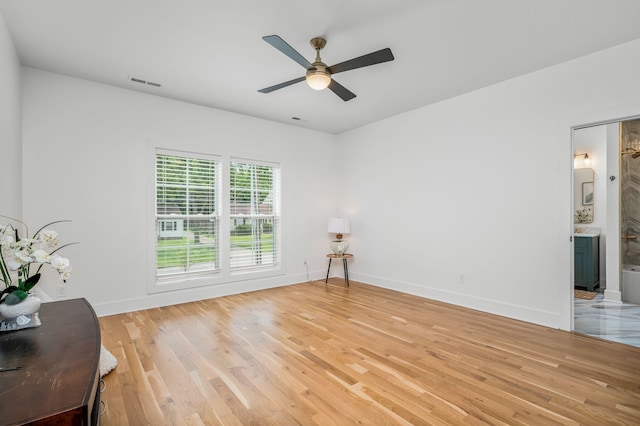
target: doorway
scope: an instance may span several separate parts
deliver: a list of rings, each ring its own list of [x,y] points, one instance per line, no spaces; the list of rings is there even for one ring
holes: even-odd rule
[[[572,128],[572,140],[574,156],[573,206],[574,222],[574,269],[580,264],[577,241],[584,242],[587,235],[596,236],[598,255],[596,272],[597,276],[596,295],[592,300],[573,298],[573,331],[640,347],[640,304],[623,302],[623,279],[622,261],[624,252],[636,253],[635,248],[626,246],[624,241],[633,241],[636,245],[639,262],[638,275],[640,287],[640,138],[636,138],[638,154],[633,158],[637,151],[629,152],[626,161],[620,153],[625,150],[629,138],[621,138],[623,128],[632,120],[637,120],[640,137],[640,122],[636,117]],[[632,197],[622,202],[621,193],[625,191],[637,195],[637,200]],[[575,176],[590,176],[585,170],[593,170],[593,181]],[[623,167],[631,168],[637,166],[638,171],[632,174]],[[626,217],[637,212],[638,220]],[[634,238],[621,238],[637,235],[637,244]],[[623,210],[628,213],[621,216]]]

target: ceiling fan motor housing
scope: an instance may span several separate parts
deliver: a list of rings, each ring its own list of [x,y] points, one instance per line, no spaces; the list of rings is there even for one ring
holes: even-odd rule
[[[310,40],[310,43],[316,51],[318,51],[324,48],[326,44],[326,40],[323,38],[319,37],[315,37]]]

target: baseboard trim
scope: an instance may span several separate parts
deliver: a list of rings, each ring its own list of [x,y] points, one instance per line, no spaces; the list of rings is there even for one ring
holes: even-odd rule
[[[604,298],[606,301],[615,302],[622,302],[622,294],[620,291],[616,291],[605,289],[604,294]]]
[[[524,306],[504,303],[490,299],[437,289],[424,285],[387,279],[379,277],[356,273],[350,273],[350,279],[374,286],[402,292],[467,308],[543,326],[556,329],[561,329],[560,322],[560,315],[555,312],[534,309]]]
[[[298,274],[238,282],[226,283],[190,289],[148,294],[144,297],[125,299],[92,305],[96,313],[100,317],[191,302],[225,296],[262,290],[311,281],[324,281],[327,275],[317,271],[309,274]],[[350,273],[350,280],[357,281],[370,285],[397,291],[489,313],[556,329],[560,328],[560,317],[558,313],[533,309],[519,305],[509,304],[485,298],[472,296],[433,288],[424,285],[394,280],[358,273]]]
[[[306,274],[291,275],[217,284],[213,285],[158,293],[150,293],[143,297],[125,299],[104,303],[92,304],[97,316],[100,317],[168,306],[214,298],[284,286],[307,281]]]

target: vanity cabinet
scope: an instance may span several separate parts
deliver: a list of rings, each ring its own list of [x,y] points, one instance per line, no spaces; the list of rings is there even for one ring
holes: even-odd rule
[[[584,235],[574,234],[574,287],[586,287],[588,291],[593,291],[599,284],[599,235],[584,234]]]

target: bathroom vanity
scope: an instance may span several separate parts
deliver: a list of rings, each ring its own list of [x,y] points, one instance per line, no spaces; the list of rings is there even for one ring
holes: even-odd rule
[[[599,234],[574,234],[574,287],[586,287],[587,291],[592,291],[599,286]]]

